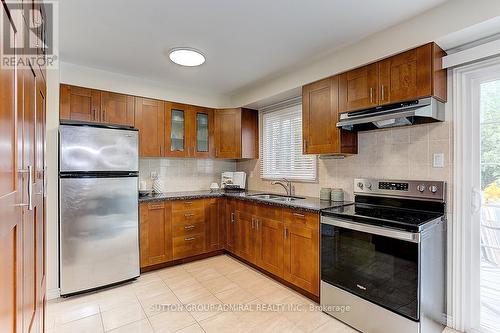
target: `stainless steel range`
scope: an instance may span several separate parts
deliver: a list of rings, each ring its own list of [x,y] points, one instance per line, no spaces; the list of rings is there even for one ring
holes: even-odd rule
[[[322,211],[321,224],[321,294],[320,301],[324,311],[362,332],[371,333],[412,332],[419,333],[442,332],[446,319],[446,254],[445,183],[437,181],[396,181],[390,180],[356,179],[354,184],[355,200],[354,204]],[[349,311],[335,312],[333,305],[349,306]]]

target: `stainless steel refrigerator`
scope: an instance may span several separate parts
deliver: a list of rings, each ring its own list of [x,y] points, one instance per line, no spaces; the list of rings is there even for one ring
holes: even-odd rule
[[[139,276],[138,201],[138,131],[130,128],[76,123],[68,123],[60,126],[59,172],[59,187],[60,283],[61,295],[69,295],[125,281]]]

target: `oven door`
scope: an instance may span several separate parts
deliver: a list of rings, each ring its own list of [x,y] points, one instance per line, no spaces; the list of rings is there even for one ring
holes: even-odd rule
[[[419,234],[374,226],[323,216],[321,226],[321,280],[418,322],[419,319],[419,259],[420,243]]]

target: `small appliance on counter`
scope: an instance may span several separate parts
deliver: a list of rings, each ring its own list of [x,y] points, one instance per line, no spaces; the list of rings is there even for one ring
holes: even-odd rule
[[[222,172],[221,181],[221,188],[226,191],[228,190],[241,191],[245,190],[246,186],[246,174],[247,173],[238,171],[236,172]]]

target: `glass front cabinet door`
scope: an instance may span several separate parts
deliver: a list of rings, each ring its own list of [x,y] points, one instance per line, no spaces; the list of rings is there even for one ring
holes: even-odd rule
[[[187,115],[187,106],[182,104],[174,103],[166,103],[165,109],[166,121],[166,131],[165,135],[166,143],[165,156],[184,157],[190,156],[188,147],[189,143],[187,139],[188,128]]]
[[[192,106],[190,109],[190,116],[192,124],[192,134],[191,132],[192,140],[192,150],[190,156],[197,157],[212,157],[213,147],[213,110],[207,108]]]

